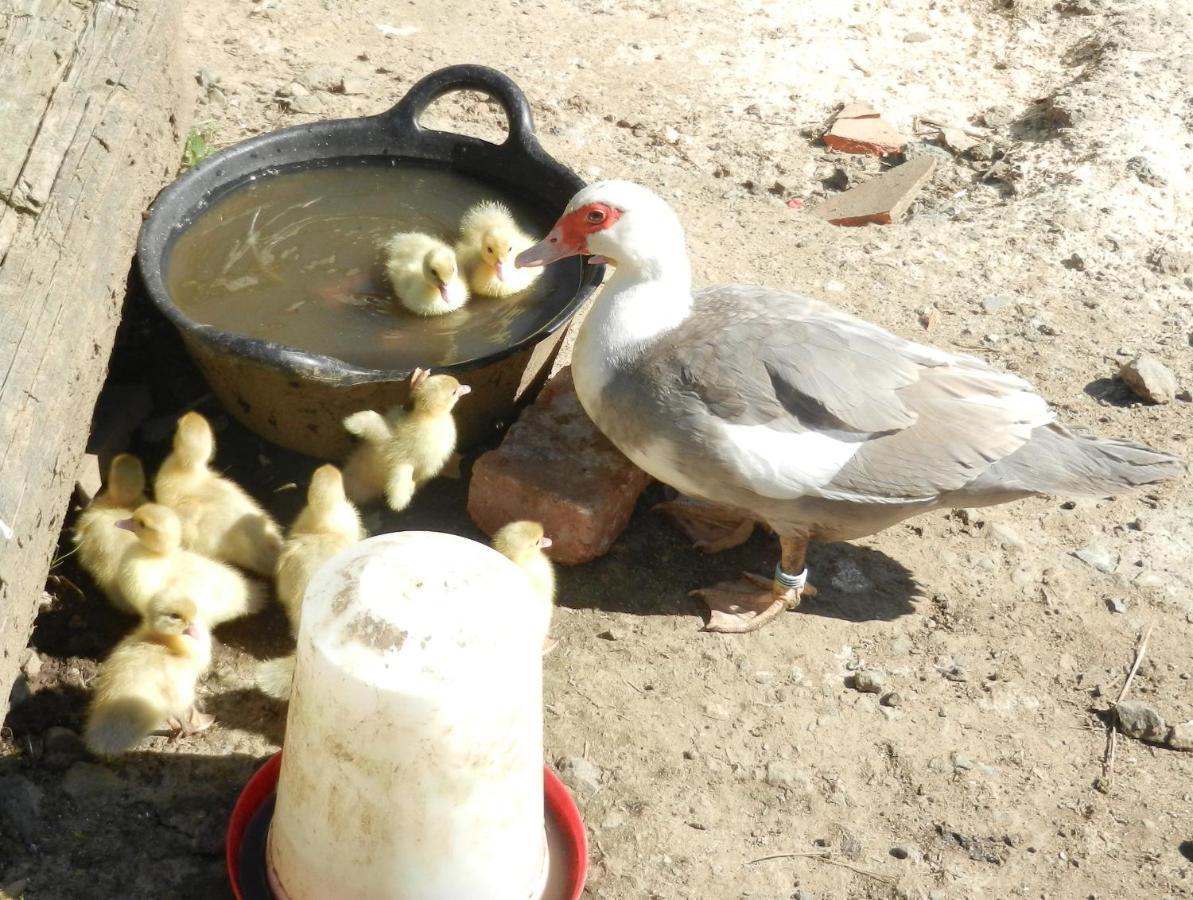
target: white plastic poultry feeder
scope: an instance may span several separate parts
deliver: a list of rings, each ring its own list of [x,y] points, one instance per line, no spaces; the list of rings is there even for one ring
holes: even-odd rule
[[[406,531],[371,538],[331,560],[317,575],[305,596],[284,750],[266,853],[266,872],[273,895],[290,900],[393,898],[397,900],[537,900],[544,895],[550,861],[544,825],[544,778],[542,744],[542,621],[521,571],[486,545],[452,535]]]

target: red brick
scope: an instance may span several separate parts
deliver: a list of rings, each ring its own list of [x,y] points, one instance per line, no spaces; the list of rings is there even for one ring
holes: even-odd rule
[[[882,156],[899,152],[906,143],[905,139],[872,108],[864,103],[848,104],[838,112],[832,126],[822,139],[827,147],[840,152],[869,154]]]
[[[489,535],[512,520],[529,519],[541,522],[553,544],[548,553],[555,562],[569,565],[583,563],[605,554],[627,525],[638,497],[652,479],[626,459],[597,429],[579,404],[568,367],[553,376],[534,404],[526,409],[509,431],[501,446],[482,455],[473,466],[468,501],[469,516]]]

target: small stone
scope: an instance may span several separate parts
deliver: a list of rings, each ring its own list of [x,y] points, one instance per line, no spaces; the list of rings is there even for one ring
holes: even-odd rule
[[[906,846],[895,846],[889,849],[890,855],[896,859],[905,860],[911,856],[911,852]]]
[[[896,708],[901,706],[903,702],[901,696],[898,692],[891,692],[880,698],[880,703],[884,706],[892,708]]]
[[[691,749],[687,749],[683,751],[683,758],[687,760],[694,760],[698,758],[698,751]]]
[[[597,637],[607,641],[614,642],[622,639],[622,632],[618,628],[611,627],[598,634]]]
[[[812,788],[808,775],[792,763],[784,760],[773,760],[767,764],[765,778],[766,782],[772,786],[793,790],[808,791]]]
[[[957,664],[953,664],[940,669],[941,674],[949,681],[961,683],[968,681],[968,677],[967,672],[964,666]]]
[[[42,668],[42,661],[37,652],[30,649],[28,657],[22,664],[21,669],[28,680],[35,680],[39,674]]]
[[[984,298],[981,302],[981,306],[983,311],[988,314],[994,313],[1009,306],[1013,302],[1012,298],[1002,294],[992,294]]]
[[[573,565],[589,561],[605,554],[627,525],[638,498],[652,479],[629,461],[597,429],[578,402],[569,368],[555,374],[536,400],[511,427],[501,446],[480,456],[474,464],[468,498],[468,512],[476,524],[489,534],[516,518],[540,521],[553,542],[549,555],[558,563]]]
[[[11,774],[0,777],[0,828],[9,832],[23,842],[28,842],[36,833],[41,811],[41,802],[45,793],[35,784],[21,775]]]
[[[1174,750],[1187,751],[1193,751],[1193,720],[1173,726],[1169,731],[1165,739],[1165,744]]]
[[[863,669],[855,673],[852,678],[852,686],[857,692],[878,694],[882,692],[885,683],[885,679],[882,673],[875,670]]]
[[[1062,264],[1065,268],[1076,271],[1084,272],[1086,268],[1085,260],[1078,254],[1074,252],[1068,257],[1062,260]]]
[[[929,41],[931,37],[930,33],[919,31],[913,31],[904,35],[902,39],[904,43],[921,43]]]
[[[979,118],[982,124],[989,128],[996,129],[1001,129],[1011,124],[1015,118],[1015,110],[1009,106],[996,106],[982,113]]]
[[[599,827],[603,830],[614,830],[623,826],[626,821],[625,817],[617,811],[612,811],[603,821]]]
[[[1098,545],[1089,545],[1074,551],[1073,555],[1078,559],[1099,571],[1108,574],[1114,572],[1119,562],[1119,557],[1115,555],[1106,547]]]
[[[799,889],[795,894],[793,900],[816,900],[816,895],[813,891],[805,889]]]
[[[663,137],[666,142],[670,144],[674,144],[678,142],[680,135],[678,131],[674,128],[669,126],[664,130]]]
[[[77,753],[82,754],[84,750],[84,745],[81,737],[73,730],[59,726],[52,726],[43,734],[43,745],[47,753],[51,752],[68,753]]]
[[[1000,545],[1006,548],[1022,549],[1026,546],[1026,542],[1011,526],[1001,523],[992,523],[989,527],[989,534],[990,538]]]
[[[951,755],[951,759],[954,769],[958,771],[967,771],[974,768],[974,762],[966,756],[955,752]]]
[[[1178,387],[1175,375],[1155,357],[1143,354],[1123,364],[1119,371],[1118,376],[1130,390],[1146,402],[1157,404],[1165,404],[1174,401]]]
[[[61,786],[65,792],[77,801],[104,798],[124,789],[123,781],[112,771],[102,766],[85,762],[76,762],[67,770]]]
[[[573,792],[585,794],[594,794],[600,790],[602,774],[601,769],[583,757],[569,757],[561,760],[558,767],[558,772],[561,779]]]
[[[289,102],[288,107],[290,111],[299,114],[318,115],[324,111],[324,105],[322,100],[317,95],[311,94],[310,95],[292,98]]]
[[[79,503],[84,506],[89,505],[102,488],[102,478],[98,456],[93,453],[85,453],[80,461],[74,489]]]
[[[1168,729],[1162,717],[1153,707],[1141,701],[1124,700],[1115,705],[1116,718],[1123,732],[1129,736],[1140,740],[1159,741],[1167,737]]]
[[[369,89],[368,83],[365,79],[349,76],[345,76],[341,83],[341,92],[346,95],[362,95],[367,93]]]
[[[775,679],[775,675],[773,672],[765,670],[761,670],[754,673],[753,678],[756,684],[765,685],[772,683]]]
[[[307,71],[302,80],[310,90],[320,90],[332,93],[343,92],[344,76],[343,70],[327,65],[319,65]]]
[[[1107,606],[1112,613],[1121,614],[1127,613],[1128,605],[1126,600],[1119,598],[1113,598],[1107,601]]]
[[[1141,183],[1154,187],[1165,187],[1168,181],[1156,172],[1149,160],[1142,156],[1134,156],[1127,160],[1127,169],[1135,175]]]

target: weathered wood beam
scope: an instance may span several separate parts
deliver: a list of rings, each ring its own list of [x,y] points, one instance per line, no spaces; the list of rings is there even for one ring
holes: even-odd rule
[[[0,596],[0,721],[6,713],[9,695],[32,625],[86,441],[96,398],[104,380],[143,208],[175,171],[193,105],[178,57],[181,41],[181,0],[12,0],[0,4],[0,322]]]

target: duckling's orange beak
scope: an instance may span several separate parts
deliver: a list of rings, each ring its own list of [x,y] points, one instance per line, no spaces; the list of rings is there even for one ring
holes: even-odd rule
[[[195,640],[199,640],[202,634],[201,625],[197,622],[191,622],[186,628],[183,633],[187,636]]]

